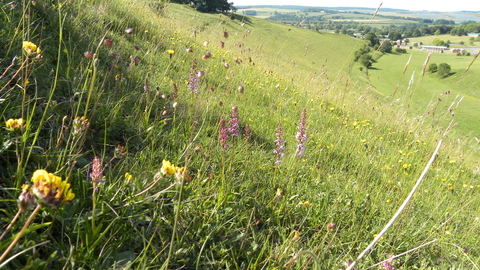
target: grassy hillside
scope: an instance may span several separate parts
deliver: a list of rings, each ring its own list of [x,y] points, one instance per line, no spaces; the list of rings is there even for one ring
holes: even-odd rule
[[[2,116],[0,147],[0,202],[1,208],[0,269],[338,269],[355,260],[374,238],[379,243],[358,262],[358,267],[365,269],[383,261],[383,268],[393,265],[397,269],[471,269],[479,266],[478,208],[480,187],[474,153],[462,140],[450,139],[449,125],[440,121],[444,115],[431,116],[435,121],[407,115],[405,108],[385,105],[352,62],[353,53],[364,43],[347,36],[319,33],[235,14],[201,14],[187,6],[151,1],[99,0],[49,4],[25,1],[2,6],[0,65],[0,112]],[[410,193],[430,159],[432,164],[423,181],[390,229],[384,234],[380,232]]]
[[[445,114],[454,102],[455,112],[447,113],[443,122],[454,121],[458,123],[456,130],[463,136],[468,135],[479,138],[480,130],[473,119],[480,117],[480,112],[477,105],[480,98],[480,94],[476,86],[480,68],[475,62],[465,74],[465,71],[472,61],[474,56],[459,56],[447,52],[443,54],[432,54],[426,65],[448,63],[452,68],[450,77],[440,79],[436,73],[426,72],[422,78],[422,67],[427,59],[428,53],[414,50],[406,54],[389,54],[382,56],[369,72],[369,81],[382,95],[385,102],[399,102],[411,107],[411,115],[419,115],[428,118],[433,114]],[[408,61],[408,66],[405,74],[403,71]],[[413,75],[413,85],[409,86]]]
[[[283,74],[299,79],[297,75],[284,72],[299,68],[298,65],[302,65],[299,70],[311,72],[325,71],[324,65],[330,60],[328,73],[336,76],[340,71],[347,72],[356,47],[364,46],[362,42],[351,37],[324,33],[316,33],[309,30],[271,22],[252,17],[235,14],[235,19],[229,23],[224,23],[220,20],[218,14],[199,14],[192,17],[190,7],[172,5],[169,9],[178,15],[177,25],[189,33],[195,32],[195,39],[201,44],[205,41],[209,41],[211,46],[218,47],[222,40],[225,44],[225,50],[234,55],[242,53],[247,55],[260,64],[266,69],[270,69],[276,73]],[[217,34],[226,29],[230,35],[228,39]]]

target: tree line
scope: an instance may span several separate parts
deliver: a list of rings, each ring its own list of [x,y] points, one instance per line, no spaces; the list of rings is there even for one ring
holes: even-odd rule
[[[192,6],[199,11],[204,12],[227,12],[231,10],[236,12],[236,9],[233,2],[229,2],[226,0],[171,0],[171,2],[176,3],[183,4],[187,4]]]
[[[468,24],[459,26],[452,29],[450,33],[453,35],[457,35],[459,36],[463,35],[467,35],[467,33],[480,33],[480,23],[470,23]]]

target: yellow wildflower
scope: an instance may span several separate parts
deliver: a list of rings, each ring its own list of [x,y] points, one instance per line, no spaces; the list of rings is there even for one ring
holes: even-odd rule
[[[10,119],[6,121],[6,129],[10,131],[18,130],[24,127],[24,120],[21,118],[17,119]]]
[[[32,192],[36,197],[39,202],[52,207],[58,207],[62,203],[68,203],[75,198],[75,195],[70,188],[70,184],[66,181],[62,181],[61,177],[55,175],[44,170],[38,170],[34,172],[31,180],[33,184]]]
[[[25,51],[28,57],[32,57],[31,56],[35,57],[40,55],[41,51],[41,49],[35,44],[31,42],[27,41],[23,41],[23,48]]]
[[[161,173],[165,175],[172,175],[176,172],[176,168],[170,161],[164,160],[163,159],[162,164]]]
[[[173,50],[167,50],[167,53],[170,55],[172,55],[176,52]]]
[[[131,174],[127,172],[126,174],[125,172],[125,176],[127,183],[128,183],[134,180],[133,174],[132,176]]]
[[[294,236],[293,235],[293,240],[297,240],[300,239],[300,232],[298,230],[294,230],[293,232]]]

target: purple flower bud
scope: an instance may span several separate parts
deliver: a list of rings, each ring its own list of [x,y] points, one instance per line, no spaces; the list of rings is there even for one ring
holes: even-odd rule
[[[227,130],[225,119],[222,118],[220,121],[219,125],[220,133],[219,137],[221,146],[225,149],[229,147],[229,146],[227,143],[228,138],[229,136]]]
[[[195,59],[192,64],[189,76],[187,87],[191,92],[192,93],[198,93],[199,83],[200,72],[197,72],[196,68],[196,64]]]
[[[239,136],[240,128],[239,126],[240,120],[238,117],[238,108],[237,106],[233,106],[232,108],[233,112],[234,113],[230,114],[231,120],[229,121],[230,127],[228,128],[228,132],[231,137],[237,137]]]
[[[276,160],[275,159],[275,164],[280,164],[283,157],[284,156],[285,142],[283,139],[283,128],[281,124],[277,127],[277,132],[276,134],[277,138],[275,141],[276,149],[273,150]]]
[[[100,160],[98,157],[95,157],[93,161],[91,173],[89,175],[93,183],[93,185],[96,189],[98,184],[99,183],[104,183],[106,180],[106,178],[102,176],[103,172]]]
[[[306,110],[305,107],[302,111],[301,118],[299,122],[296,138],[298,142],[297,151],[296,150],[297,156],[304,156],[305,154],[306,145],[305,144],[307,140],[306,123]]]

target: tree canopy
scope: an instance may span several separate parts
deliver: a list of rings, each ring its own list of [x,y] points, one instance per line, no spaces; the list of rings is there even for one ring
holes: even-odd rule
[[[440,78],[444,78],[450,75],[451,67],[451,66],[446,63],[442,63],[438,65],[438,70],[437,72],[440,77]]]
[[[460,26],[455,28],[451,30],[451,34],[454,35],[466,35],[466,33],[480,33],[480,23],[471,23],[469,24]]]
[[[379,48],[377,49],[380,51],[384,53],[391,53],[392,51],[392,47],[393,47],[390,41],[387,40],[382,43],[381,44]]]
[[[189,4],[195,7],[198,11],[205,12],[226,12],[235,9],[233,5],[235,4],[233,2],[229,2],[226,0],[172,0],[172,2],[182,4]]]
[[[378,38],[374,32],[368,32],[365,38],[365,40],[371,41],[370,42],[370,46],[374,47],[375,45],[379,45],[380,43]]]

